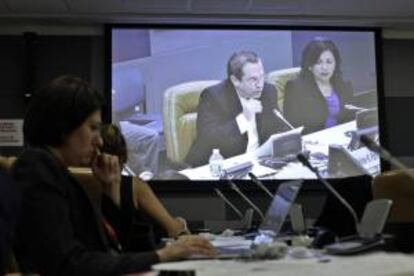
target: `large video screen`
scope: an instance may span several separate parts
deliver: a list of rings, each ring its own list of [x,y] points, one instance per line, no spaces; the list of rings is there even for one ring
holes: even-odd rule
[[[378,155],[368,150],[359,140],[362,134],[379,144],[378,103],[379,94],[376,43],[377,29],[310,29],[266,27],[205,26],[167,25],[112,25],[110,29],[111,65],[111,100],[112,122],[119,127],[126,140],[128,155],[127,167],[130,172],[145,178],[206,180],[229,179],[248,179],[249,172],[262,179],[312,179],[316,176],[296,159],[297,154],[303,154],[325,178],[339,178],[367,174],[374,175],[380,172],[380,161]]]

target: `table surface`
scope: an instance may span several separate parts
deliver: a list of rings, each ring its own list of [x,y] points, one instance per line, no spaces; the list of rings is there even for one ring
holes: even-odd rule
[[[321,262],[318,258],[296,259],[287,257],[279,260],[261,260],[253,261],[231,260],[199,260],[165,263],[153,266],[154,271],[196,271],[196,276],[218,276],[223,275],[227,276],[234,275],[252,275],[256,276],[273,275],[284,276],[303,275],[310,276],[314,275],[323,276],[343,276],[376,275],[403,276],[414,275],[414,256],[396,253],[375,252],[361,255],[341,257],[337,256],[329,256],[330,261]]]
[[[299,176],[304,179],[316,179],[315,174],[298,162],[289,162],[286,166],[281,169],[275,169],[259,164],[259,160],[254,153],[247,153],[226,159],[222,162],[224,167],[229,167],[249,161],[253,163],[253,166],[250,171],[262,179],[295,179]],[[352,139],[348,132],[356,129],[356,121],[352,121],[340,125],[305,135],[302,138],[303,150],[307,150],[311,153],[320,153],[328,157],[329,145],[333,144],[340,145],[347,147]],[[218,180],[218,177],[212,177],[208,164],[198,167],[184,170],[179,172],[185,175],[190,179],[195,180]],[[313,166],[319,167],[321,169],[326,169],[328,161],[326,159],[320,162],[310,159]]]

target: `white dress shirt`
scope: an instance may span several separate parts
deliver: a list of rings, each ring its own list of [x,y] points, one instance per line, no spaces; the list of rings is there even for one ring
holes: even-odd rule
[[[259,146],[259,140],[256,121],[256,114],[254,114],[250,120],[247,120],[243,113],[241,113],[236,117],[236,121],[239,128],[240,133],[243,134],[247,132],[248,137],[248,141],[246,149],[245,153],[246,152],[250,152],[256,150]],[[242,106],[244,106],[250,99],[243,98],[239,96],[240,101]]]

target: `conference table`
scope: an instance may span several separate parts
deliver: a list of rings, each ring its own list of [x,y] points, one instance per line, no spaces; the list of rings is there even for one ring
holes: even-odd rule
[[[348,275],[357,276],[377,275],[386,276],[403,276],[414,275],[414,256],[398,253],[375,252],[360,255],[350,256],[327,256],[322,259],[313,257],[299,259],[288,256],[281,259],[275,260],[251,260],[247,261],[243,260],[192,260],[176,262],[164,263],[153,266],[153,270],[159,272],[172,272],[177,273],[181,272],[185,275],[210,276],[252,275],[257,276],[266,276],[270,275],[287,276],[299,275],[314,276],[350,276]],[[184,274],[190,272],[195,274]]]
[[[352,121],[302,136],[302,150],[310,153],[310,161],[312,165],[316,167],[321,171],[326,171],[328,164],[329,146],[335,144],[347,148],[351,141],[352,137],[351,133],[356,130],[356,121]],[[279,169],[272,168],[261,163],[259,158],[255,152],[238,155],[224,160],[222,166],[225,168],[230,168],[241,164],[245,164],[250,162],[252,166],[250,171],[258,177],[262,179],[294,179],[299,177],[303,179],[315,179],[316,177],[314,173],[297,161],[288,162],[287,165]],[[219,179],[219,177],[212,177],[208,164],[198,167],[183,170],[179,172],[192,180],[210,180]],[[370,174],[379,173],[380,169],[379,164],[380,164],[378,155],[369,151],[366,147],[363,147],[351,153],[361,160],[365,160],[369,159],[369,166],[374,165],[374,169],[370,168]],[[327,158],[316,158],[321,156]]]

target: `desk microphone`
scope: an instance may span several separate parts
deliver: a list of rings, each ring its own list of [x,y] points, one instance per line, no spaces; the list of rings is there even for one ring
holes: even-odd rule
[[[256,175],[251,172],[248,173],[249,176],[253,182],[254,183],[259,187],[260,187],[272,200],[274,196],[265,186],[257,177]]]
[[[244,218],[240,210],[231,203],[229,199],[225,196],[224,195],[218,188],[214,188],[215,191],[218,196],[236,213],[239,217],[239,218],[243,219]]]
[[[249,205],[251,207],[258,213],[262,220],[266,219],[265,218],[264,214],[261,211],[246,195],[244,195],[234,182],[229,179],[227,179],[228,183],[229,183],[231,188],[243,198]]]
[[[359,224],[357,216],[355,212],[348,202],[331,186],[328,181],[321,177],[320,173],[319,173],[318,169],[312,166],[307,158],[302,154],[297,154],[297,158],[301,163],[312,171],[316,175],[318,180],[325,185],[326,188],[344,205],[352,215],[357,232],[359,231]]]
[[[409,177],[414,180],[414,173],[407,168],[404,164],[395,157],[388,151],[372,140],[369,136],[365,135],[361,135],[360,138],[361,143],[365,145],[368,149],[376,153],[377,153],[384,159],[392,165],[400,169]]]
[[[287,121],[285,117],[284,117],[280,111],[275,108],[273,110],[274,115],[276,116],[284,122],[289,128],[293,130],[294,128],[295,130],[295,127]]]

